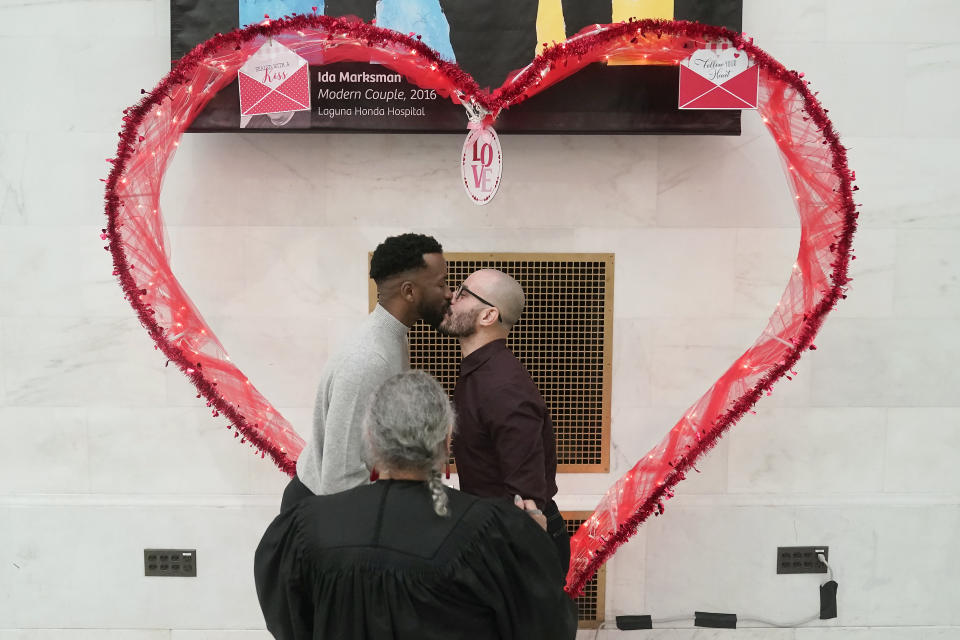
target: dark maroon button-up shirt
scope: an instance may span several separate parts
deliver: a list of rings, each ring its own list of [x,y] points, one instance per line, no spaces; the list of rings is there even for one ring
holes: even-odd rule
[[[554,429],[546,404],[526,370],[507,347],[505,340],[496,340],[481,347],[463,359],[454,394],[454,403],[457,414],[457,427],[452,443],[461,489],[468,493],[484,497],[512,497],[517,494],[536,501],[540,507],[557,493],[556,472],[557,461]]]

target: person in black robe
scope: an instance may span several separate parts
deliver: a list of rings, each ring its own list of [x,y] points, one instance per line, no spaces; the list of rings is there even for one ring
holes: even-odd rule
[[[577,608],[565,592],[554,545],[539,524],[507,500],[480,499],[441,485],[439,469],[447,458],[454,413],[442,387],[430,375],[416,370],[388,379],[373,398],[366,426],[367,461],[381,474],[378,482],[336,494],[307,497],[279,515],[270,525],[256,550],[254,568],[257,591],[268,629],[277,640],[358,639],[380,640],[529,639],[570,640],[576,636]]]

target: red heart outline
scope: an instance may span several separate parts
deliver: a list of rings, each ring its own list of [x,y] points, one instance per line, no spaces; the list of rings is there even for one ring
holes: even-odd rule
[[[576,596],[595,571],[653,513],[662,513],[664,501],[694,463],[790,369],[812,342],[827,314],[845,294],[857,213],[846,152],[820,103],[799,74],[786,68],[743,36],[723,28],[682,21],[642,20],[596,27],[549,47],[493,93],[481,91],[471,76],[414,38],[351,19],[312,15],[290,17],[215,36],[191,51],[140,102],[125,111],[116,159],[106,182],[107,227],[103,231],[123,291],[157,347],[186,374],[216,415],[223,413],[242,436],[289,474],[304,443],[289,424],[235,367],[172,273],[167,256],[158,202],[163,174],[183,132],[212,96],[236,77],[238,67],[269,37],[277,38],[316,65],[344,61],[377,62],[458,103],[469,101],[486,110],[489,123],[501,112],[592,63],[612,58],[642,58],[652,63],[677,65],[694,49],[722,39],[748,54],[760,70],[761,96],[758,111],[779,145],[803,227],[798,260],[781,301],[760,337],[680,419],[663,441],[612,486],[595,511],[573,537],[567,592]]]

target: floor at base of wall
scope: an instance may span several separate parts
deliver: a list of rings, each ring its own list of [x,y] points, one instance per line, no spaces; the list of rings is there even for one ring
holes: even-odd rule
[[[661,629],[626,631],[620,631],[615,628],[595,630],[580,630],[577,635],[578,640],[765,640],[960,640],[960,626],[837,627],[812,627],[789,629],[763,628],[712,629],[704,628]],[[5,640],[0,634],[0,640]]]
[[[807,640],[960,640],[960,626],[916,626],[911,627],[813,627],[794,629],[753,628],[721,629],[694,628],[621,631],[616,629],[580,630],[576,640]],[[0,640],[273,640],[265,630],[168,630],[92,629],[0,629]]]
[[[203,630],[176,630],[164,629],[160,630],[130,629],[0,629],[0,640],[273,640],[271,635],[265,630],[221,630],[217,629]]]

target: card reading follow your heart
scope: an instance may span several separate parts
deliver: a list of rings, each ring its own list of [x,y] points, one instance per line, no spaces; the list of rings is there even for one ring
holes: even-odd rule
[[[758,102],[759,68],[751,63],[746,52],[730,48],[709,48],[697,50],[680,64],[679,85],[679,109],[756,109]]]

